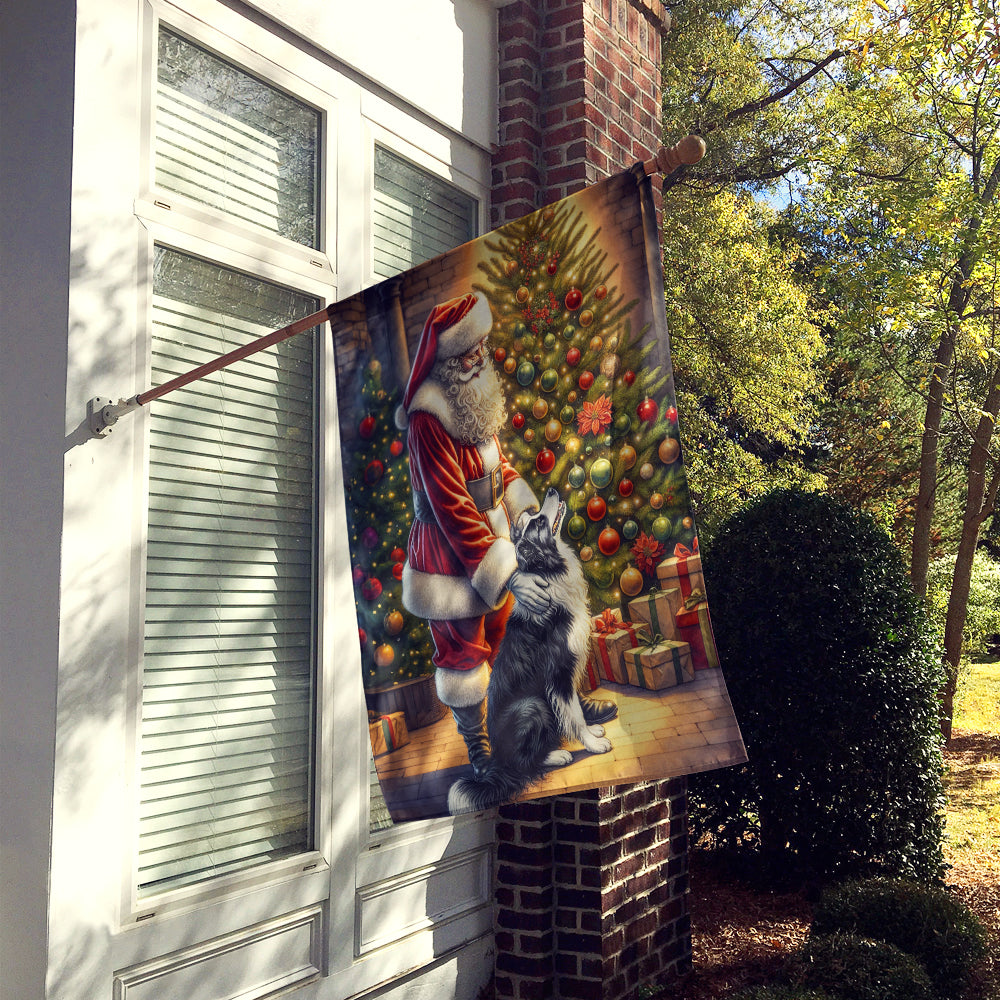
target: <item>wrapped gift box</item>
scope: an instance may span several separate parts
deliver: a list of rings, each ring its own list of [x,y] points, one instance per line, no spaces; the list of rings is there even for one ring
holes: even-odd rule
[[[400,748],[410,742],[403,711],[379,716],[369,712],[369,731],[373,754],[377,756]]]
[[[694,679],[691,647],[688,643],[661,639],[625,652],[624,658],[629,684],[651,690],[659,690],[679,685]]]
[[[686,600],[696,592],[704,598],[706,591],[697,539],[695,539],[691,550],[679,543],[675,546],[674,554],[661,562],[657,567],[657,575],[660,587],[666,590],[677,588],[681,591],[681,599]]]
[[[690,644],[692,651],[692,658],[695,669],[718,668],[720,663],[710,619],[708,603],[695,596],[686,601],[682,610],[676,615],[677,633],[679,638]]]
[[[590,641],[591,653],[588,663],[588,670],[596,688],[605,680],[622,684],[627,683],[623,657],[626,650],[634,648],[646,639],[647,629],[643,625],[625,621],[616,613],[608,609],[594,618]]]
[[[629,618],[637,625],[645,624],[650,635],[661,635],[668,639],[676,639],[676,615],[683,605],[683,598],[679,587],[666,590],[654,589],[649,593],[631,600],[628,605]]]

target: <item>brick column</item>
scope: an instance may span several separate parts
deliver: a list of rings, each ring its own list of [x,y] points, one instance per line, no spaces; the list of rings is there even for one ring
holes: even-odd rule
[[[685,778],[600,789],[501,808],[498,819],[495,901],[496,997],[514,1000],[622,1000],[644,983],[659,982],[687,971],[691,960],[690,926],[687,908],[687,786]],[[493,160],[492,222],[495,227],[563,197],[649,156],[660,144],[660,51],[669,16],[660,0],[515,0],[499,9],[499,136]]]

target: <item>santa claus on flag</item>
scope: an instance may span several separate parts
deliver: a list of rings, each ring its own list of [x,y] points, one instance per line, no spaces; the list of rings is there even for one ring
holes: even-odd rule
[[[485,724],[489,672],[515,599],[532,615],[544,615],[550,602],[545,579],[519,571],[509,530],[523,511],[539,509],[535,495],[502,453],[497,435],[506,421],[503,390],[486,343],[494,322],[486,297],[468,294],[433,307],[424,326],[397,420],[407,431],[414,516],[402,582],[402,602],[410,612],[428,620],[435,647],[436,687],[440,700],[451,709],[477,773],[490,753]],[[589,724],[609,720],[617,711],[613,703],[586,699],[583,707]]]

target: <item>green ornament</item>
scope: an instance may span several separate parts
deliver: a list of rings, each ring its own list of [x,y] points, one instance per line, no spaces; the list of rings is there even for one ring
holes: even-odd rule
[[[516,378],[519,384],[523,387],[529,386],[535,378],[535,369],[533,364],[529,361],[523,361],[518,367],[516,371]]]
[[[620,413],[615,418],[613,424],[613,432],[616,437],[621,437],[627,434],[631,429],[631,417],[626,413]]]
[[[602,489],[606,487],[610,484],[613,474],[613,468],[611,462],[605,458],[598,458],[592,464],[589,472],[591,483],[598,489]]]
[[[562,337],[568,341],[572,340],[576,332],[576,328],[571,324],[567,324],[562,331]]]
[[[518,339],[523,339],[529,334],[529,330],[526,324],[519,320],[514,326],[514,336]]]
[[[672,525],[670,519],[664,516],[658,516],[653,522],[651,527],[652,533],[655,539],[660,542],[666,542],[670,537],[672,530]]]
[[[587,525],[585,519],[579,515],[575,514],[569,518],[567,525],[567,532],[572,539],[578,539],[582,537],[586,531]]]
[[[633,540],[638,536],[639,526],[634,520],[629,519],[622,525],[622,535],[628,540]]]
[[[571,405],[567,404],[561,410],[559,414],[559,418],[562,423],[566,425],[570,424],[574,421],[576,414],[574,409]]]
[[[574,465],[570,470],[568,474],[568,481],[570,486],[574,489],[578,489],[584,485],[585,479],[585,472],[582,467]]]
[[[588,497],[586,491],[581,490],[572,494],[569,501],[569,505],[571,509],[576,510],[582,509],[586,507],[589,498]]]
[[[549,333],[544,337],[543,344],[547,350],[551,350],[555,347],[556,343],[556,339],[554,334]]]
[[[605,446],[611,447],[614,439],[612,435],[608,434],[603,439]]]
[[[558,382],[558,373],[555,369],[549,368],[542,373],[540,383],[542,391],[549,392],[554,390]]]

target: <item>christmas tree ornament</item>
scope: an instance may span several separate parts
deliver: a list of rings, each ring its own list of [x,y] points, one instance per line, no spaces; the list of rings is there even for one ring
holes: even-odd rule
[[[555,463],[555,455],[550,449],[546,448],[537,453],[535,464],[538,472],[543,475],[548,475],[554,467]]]
[[[594,296],[598,301],[602,300],[606,297],[608,290],[605,284],[599,284],[594,290]]]
[[[591,546],[585,545],[580,549],[579,554],[581,561],[588,562],[593,558],[594,552]]]
[[[689,516],[685,516],[682,520],[682,525],[686,530],[691,530],[694,526],[693,518]]]
[[[556,337],[551,332],[546,334],[543,340],[543,346],[550,351],[556,346]]]
[[[359,627],[358,632],[360,646],[364,648],[367,643],[368,637],[366,631],[362,628]]]
[[[530,295],[529,289],[525,286],[522,285],[516,290],[515,297],[518,303],[522,304],[526,303]]]
[[[578,489],[584,485],[585,479],[585,472],[583,468],[575,464],[570,470],[568,474],[568,482],[572,489]]]
[[[532,404],[532,415],[538,420],[542,420],[547,416],[548,410],[548,403],[543,397],[537,397]]]
[[[578,397],[578,395],[575,389],[571,389],[567,394],[567,402],[570,404],[576,404]]]
[[[638,405],[636,412],[640,419],[645,422],[652,422],[656,420],[659,410],[658,405],[654,399],[647,397]]]
[[[582,391],[586,392],[593,386],[594,380],[594,376],[592,372],[588,370],[586,370],[580,373],[577,383]]]
[[[641,572],[633,566],[629,566],[622,572],[619,582],[620,589],[626,596],[633,597],[637,596],[641,591],[644,584],[644,580]]]
[[[517,362],[514,356],[508,356],[504,362],[504,371],[508,374],[513,374],[517,367]]]
[[[544,434],[547,441],[554,444],[561,437],[563,430],[563,425],[558,419],[552,418],[546,424],[544,430]]]
[[[570,508],[576,511],[581,510],[585,508],[589,498],[587,492],[584,490],[578,490],[572,494],[569,500],[569,504]]]
[[[634,384],[636,377],[635,372],[629,369],[624,372],[623,377],[623,381],[626,386],[630,387]]]
[[[566,309],[572,312],[580,308],[583,300],[582,292],[577,287],[570,288],[565,297],[564,302]]]
[[[602,520],[606,513],[607,508],[604,499],[596,495],[588,500],[586,509],[587,515],[591,521],[596,522]]]
[[[369,525],[363,531],[361,537],[362,544],[369,549],[374,549],[379,543],[379,538],[377,530]]]
[[[558,374],[555,369],[550,368],[543,371],[540,380],[541,389],[546,392],[551,392],[556,388],[558,381]]]
[[[627,519],[622,526],[622,534],[624,538],[630,541],[635,539],[638,535],[639,529],[637,522],[631,519]]]
[[[515,354],[520,354],[524,348],[523,340],[521,338],[527,334],[527,327],[522,323],[517,323],[515,326],[515,330],[516,338],[512,344]]]
[[[657,568],[664,551],[664,546],[653,537],[641,531],[638,538],[631,547],[631,553],[639,570],[648,575],[655,576],[657,572]]]
[[[533,381],[535,377],[535,368],[532,362],[525,360],[517,367],[516,378],[519,384],[523,387],[529,386]]]
[[[619,548],[621,540],[619,534],[614,528],[606,527],[600,534],[598,540],[598,547],[602,554],[609,557],[615,554]]]
[[[606,434],[603,440],[605,446],[609,447],[613,444],[614,438],[611,434]]]
[[[374,660],[377,667],[381,669],[385,669],[392,665],[395,659],[395,652],[392,646],[388,643],[383,643],[376,648],[374,654]]]
[[[624,444],[619,452],[619,458],[623,469],[629,469],[633,467],[637,459],[637,454],[635,448],[630,444]]]
[[[603,340],[599,335],[595,335],[589,342],[589,349],[593,352],[600,352],[604,346]]]
[[[523,438],[524,441],[529,444],[533,442],[535,437],[535,432],[531,427],[524,429]]]
[[[547,224],[553,220],[555,213],[554,209],[550,208],[545,208],[542,214],[542,221]]]
[[[571,324],[566,324],[562,330],[562,336],[566,341],[572,340],[576,333],[576,327]]]
[[[670,519],[662,515],[655,518],[651,526],[651,531],[654,538],[659,542],[664,543],[669,539],[672,532],[672,525]]]
[[[362,584],[362,595],[365,600],[370,601],[375,601],[381,596],[383,588],[380,580],[375,577],[370,577]]]
[[[401,560],[393,564],[392,570],[393,576],[397,581],[403,580],[402,579],[404,568],[404,564]]]
[[[671,464],[679,457],[680,451],[680,447],[679,442],[674,438],[668,437],[661,440],[658,450],[658,455],[661,461],[665,464]]]
[[[502,347],[498,347],[494,353],[494,357],[495,361],[499,364],[505,360],[506,356],[506,349]]]
[[[524,414],[518,411],[512,415],[511,422],[514,429],[519,430],[524,427],[525,422],[525,418]]]
[[[581,359],[581,353],[579,349],[575,347],[571,347],[567,350],[566,357],[566,363],[571,367],[576,367],[579,363]]]
[[[620,361],[618,354],[606,354],[601,360],[600,365],[600,369],[603,376],[610,379],[614,377],[617,372]]]
[[[352,571],[352,577],[355,584],[360,584],[365,576],[365,572],[361,566],[355,565]]]
[[[578,318],[581,327],[587,327],[591,325],[594,319],[594,313],[591,309],[586,309],[581,311]]]
[[[613,474],[613,467],[611,462],[605,458],[598,458],[591,465],[589,471],[590,482],[598,489],[604,489],[610,484]]]
[[[631,419],[627,413],[620,413],[615,419],[613,423],[613,432],[615,437],[621,437],[629,433],[631,429]]]
[[[380,481],[384,473],[384,465],[379,459],[373,459],[366,468],[365,473],[365,481],[370,485],[375,485]]]
[[[359,426],[359,433],[362,438],[367,440],[373,437],[376,427],[376,422],[375,417],[369,414],[362,419]]]
[[[649,498],[650,506],[654,509],[660,509],[664,503],[664,496],[658,492],[654,492]]]
[[[556,260],[550,260],[546,267],[546,271],[549,276],[553,276],[557,273],[558,269],[558,265]]]
[[[665,412],[666,419],[672,423],[676,423],[678,415],[678,412],[676,406],[670,405]]]
[[[403,453],[403,442],[397,439],[391,442],[390,447],[390,455],[393,457],[398,457]]]
[[[402,631],[404,624],[403,615],[397,610],[392,610],[384,617],[384,625],[388,634],[393,636],[397,635]]]
[[[634,488],[633,482],[628,478],[622,478],[618,485],[618,493],[623,497],[627,498],[631,496]]]
[[[559,418],[562,423],[566,425],[572,424],[575,418],[576,412],[572,406],[566,404],[560,411]]]
[[[565,443],[564,448],[566,454],[571,457],[574,457],[579,454],[582,446],[582,442],[580,438],[572,435]]]
[[[586,520],[578,514],[574,514],[568,519],[566,529],[569,536],[575,540],[581,538],[587,530]]]
[[[504,266],[504,270],[507,277],[512,277],[518,270],[518,263],[513,260],[507,260]]]
[[[379,380],[381,373],[381,362],[376,358],[372,358],[367,365],[367,370],[374,380]]]
[[[644,480],[650,480],[653,476],[655,472],[653,465],[648,462],[641,464],[639,472],[640,477]]]
[[[533,361],[536,366],[541,365],[541,355],[537,353],[533,355]]]

